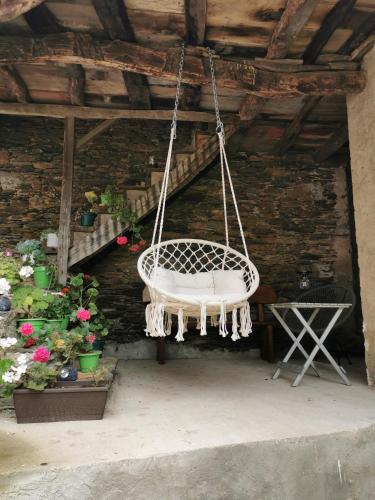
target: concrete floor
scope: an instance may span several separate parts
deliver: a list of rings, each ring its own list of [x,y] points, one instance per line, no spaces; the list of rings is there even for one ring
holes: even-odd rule
[[[0,423],[0,498],[13,499],[148,499],[162,500],[199,499],[315,500],[356,499],[371,500],[368,491],[375,491],[375,391],[366,386],[364,373],[356,370],[348,373],[353,385],[348,387],[340,383],[334,371],[323,365],[321,379],[306,375],[299,388],[290,388],[292,374],[287,372],[277,381],[270,380],[273,366],[258,360],[190,360],[169,361],[164,367],[152,361],[120,361],[103,421],[71,422],[17,425],[12,418],[3,418]],[[280,474],[276,482],[271,479]]]

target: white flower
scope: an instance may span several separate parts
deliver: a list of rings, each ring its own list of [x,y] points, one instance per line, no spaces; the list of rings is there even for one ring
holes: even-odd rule
[[[10,289],[11,288],[9,283],[7,279],[3,278],[0,278],[0,295],[6,295],[9,293]]]
[[[16,344],[17,343],[17,339],[14,337],[8,337],[6,338],[0,338],[0,348],[4,349],[4,350]]]
[[[20,277],[23,279],[29,278],[33,273],[34,272],[32,267],[30,266],[22,266],[19,272]]]
[[[25,365],[27,362],[27,355],[25,354],[21,354],[17,357],[17,361],[18,365]]]
[[[22,255],[22,262],[26,262],[28,259],[28,255],[26,254],[24,255]]]
[[[5,372],[2,377],[3,382],[8,383],[13,383],[14,379],[14,375],[12,371],[8,370],[10,371]]]

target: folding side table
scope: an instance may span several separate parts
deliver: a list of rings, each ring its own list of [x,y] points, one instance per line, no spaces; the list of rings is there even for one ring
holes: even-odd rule
[[[284,358],[278,365],[278,367],[272,377],[272,379],[276,379],[280,376],[281,369],[287,367],[288,362],[295,350],[298,349],[306,359],[305,363],[292,384],[293,387],[298,386],[309,367],[311,366],[317,376],[320,376],[318,370],[314,364],[314,360],[319,350],[321,350],[346,385],[351,385],[349,380],[346,376],[343,368],[339,366],[323,344],[336,323],[344,309],[351,307],[351,304],[345,303],[305,303],[291,302],[289,303],[275,303],[268,306],[283,328],[292,340],[293,344]],[[332,315],[320,337],[315,333],[313,327],[313,321],[321,309],[332,309]],[[284,310],[285,312],[290,309],[298,319],[301,325],[301,329],[298,335],[294,334],[279,311]],[[302,339],[307,332],[310,335],[316,344],[309,355],[301,344]],[[307,319],[302,315],[301,310],[310,310]]]

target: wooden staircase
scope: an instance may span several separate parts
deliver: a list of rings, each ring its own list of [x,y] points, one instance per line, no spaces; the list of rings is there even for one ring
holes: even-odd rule
[[[216,133],[196,131],[193,140],[192,152],[174,154],[172,168],[170,172],[169,186],[167,194],[168,198],[176,193],[192,180],[219,156],[219,145]],[[72,266],[89,259],[111,243],[128,228],[113,220],[111,214],[99,214],[93,228],[83,228],[76,226],[73,232],[72,245],[69,251],[68,267]],[[126,189],[126,197],[133,212],[136,212],[139,221],[157,208],[163,179],[163,171],[156,169],[151,171],[148,183],[148,187],[136,186]],[[227,140],[236,130],[234,125],[224,127]]]

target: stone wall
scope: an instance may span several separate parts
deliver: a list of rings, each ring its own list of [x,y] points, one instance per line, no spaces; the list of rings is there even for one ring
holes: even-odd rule
[[[351,284],[352,273],[345,172],[344,166],[333,162],[318,166],[290,161],[250,161],[244,156],[234,154],[230,157],[234,183],[251,257],[259,269],[262,283],[272,284],[280,297],[290,298],[298,293],[296,284],[298,267],[302,264],[309,266],[313,273],[314,284],[336,281]],[[12,120],[3,118],[0,151],[1,171],[0,233],[2,246],[9,245],[26,236],[36,236],[45,227],[57,224],[61,161],[62,122],[49,120]],[[82,199],[82,192],[89,189],[102,189],[110,180],[120,186],[144,180],[147,158],[151,153],[161,162],[167,146],[168,124],[123,122],[108,133],[100,137],[83,153],[77,155],[74,185],[74,209],[78,208]],[[143,285],[136,272],[136,257],[128,254],[123,248],[113,245],[83,267],[96,275],[103,286],[100,300],[110,315],[120,321],[114,336],[119,342],[131,342],[144,336],[144,306],[142,302]],[[212,167],[167,205],[164,238],[193,237],[223,241],[223,226],[219,168]],[[233,247],[241,248],[232,208],[230,208],[230,226]],[[179,129],[180,151],[189,142],[191,129],[186,124]],[[224,341],[216,336],[204,338],[207,347],[228,345],[228,341]],[[151,217],[145,224],[144,237],[150,240],[152,224]],[[236,349],[248,348],[249,342],[236,343]]]

